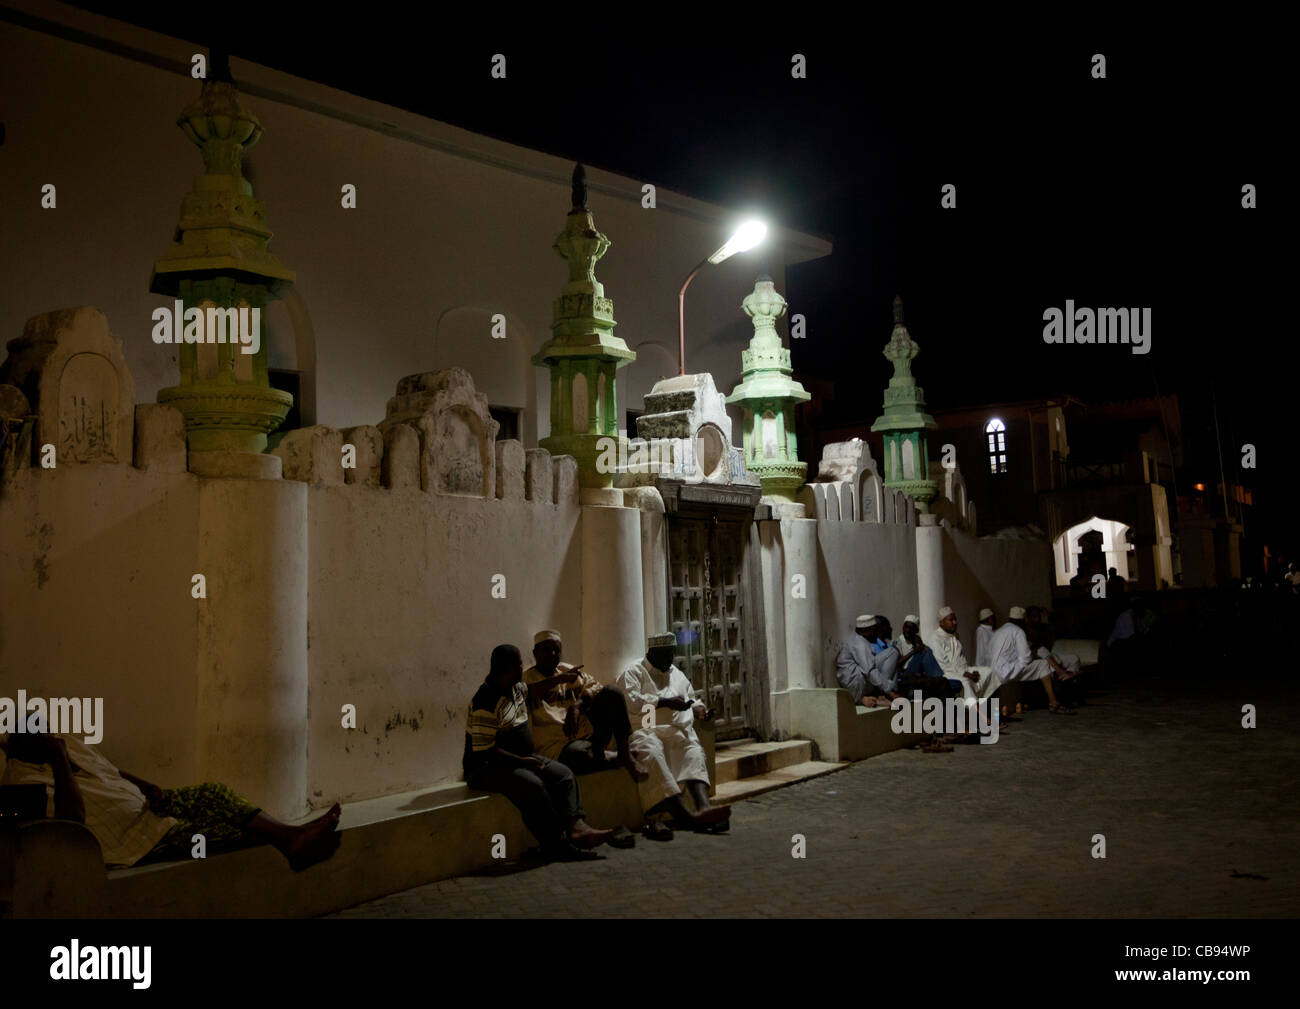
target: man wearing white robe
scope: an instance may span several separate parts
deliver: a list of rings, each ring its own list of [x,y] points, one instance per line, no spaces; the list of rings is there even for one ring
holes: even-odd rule
[[[648,816],[667,812],[673,826],[703,832],[722,833],[729,824],[730,807],[711,805],[708,795],[709,781],[706,756],[693,727],[695,718],[709,715],[704,705],[696,697],[690,681],[672,662],[676,637],[670,632],[650,636],[646,656],[621,674],[617,684],[626,698],[632,730],[629,745],[634,759],[647,770],[644,779],[637,784],[642,806]],[[663,823],[648,819],[645,836],[654,840],[670,840],[673,834]],[[696,810],[690,811],[681,799],[683,788],[690,792]]]
[[[1004,683],[1018,681],[1038,681],[1042,683],[1049,702],[1049,710],[1055,713],[1075,713],[1060,704],[1053,688],[1053,674],[1067,675],[1063,667],[1052,658],[1035,658],[1030,648],[1024,628],[1025,612],[1024,607],[1014,606],[1010,608],[1008,621],[995,631],[991,644],[991,666]]]
[[[930,646],[935,658],[947,678],[961,680],[966,705],[971,708],[978,701],[990,697],[1001,685],[1001,679],[994,670],[986,666],[969,666],[964,655],[964,649],[957,635],[958,618],[950,606],[945,606],[938,611],[939,630]]]
[[[976,666],[990,666],[992,661],[991,644],[994,632],[994,612],[988,608],[980,609],[976,631]]]

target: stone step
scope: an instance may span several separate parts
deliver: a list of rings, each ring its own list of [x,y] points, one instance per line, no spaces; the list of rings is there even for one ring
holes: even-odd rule
[[[810,761],[812,757],[812,743],[806,740],[797,739],[777,742],[760,742],[749,740],[735,741],[729,744],[719,744],[716,751],[715,785],[720,785],[724,783],[757,776],[792,765]]]
[[[807,761],[786,766],[770,772],[752,777],[735,780],[718,785],[713,800],[716,804],[731,803],[754,797],[766,792],[850,767],[850,763],[833,763],[821,761]]]

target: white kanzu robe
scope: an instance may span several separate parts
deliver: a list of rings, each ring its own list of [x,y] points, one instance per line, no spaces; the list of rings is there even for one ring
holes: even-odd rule
[[[991,666],[1004,682],[1016,680],[1026,681],[1043,679],[1052,675],[1052,668],[1046,659],[1034,658],[1024,630],[1009,621],[995,632],[991,644]]]
[[[990,666],[992,662],[991,644],[995,630],[982,622],[976,626],[976,666]]]
[[[695,780],[709,784],[706,756],[693,727],[695,714],[692,707],[682,711],[656,710],[656,724],[653,729],[642,728],[644,704],[656,705],[659,700],[676,697],[696,701],[695,694],[688,678],[674,665],[665,673],[657,669],[644,658],[621,674],[617,683],[627,700],[632,730],[629,746],[633,756],[647,768],[648,776],[638,786],[642,808],[646,810],[681,792],[680,783]]]
[[[987,667],[968,666],[964,654],[964,648],[957,637],[939,628],[930,646],[937,662],[947,678],[959,678],[963,686],[965,703],[969,706],[988,697],[1003,684],[996,672]],[[979,675],[978,683],[973,683],[964,676],[968,671]]]

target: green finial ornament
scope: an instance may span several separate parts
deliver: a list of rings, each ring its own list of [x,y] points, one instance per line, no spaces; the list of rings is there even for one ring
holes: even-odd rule
[[[183,309],[228,309],[257,309],[259,322],[269,301],[281,297],[296,277],[267,247],[272,234],[266,223],[265,208],[242,173],[243,152],[260,140],[263,130],[256,116],[242,105],[223,53],[212,51],[212,74],[204,80],[199,98],[185,109],[176,122],[184,134],[199,147],[205,169],[184,199],[173,245],[155,263],[149,290],[181,301]],[[246,354],[238,343],[183,343],[176,332],[181,375],[179,384],[159,391],[158,402],[177,406],[184,416],[189,450],[263,452],[268,434],[281,424],[292,405],[292,395],[269,387],[265,327],[261,325],[255,353]]]
[[[595,277],[595,266],[610,247],[610,240],[596,229],[588,206],[585,170],[578,163],[572,177],[572,207],[552,248],[568,263],[569,279],[553,306],[552,337],[533,358],[534,364],[551,370],[551,434],[538,443],[553,455],[573,455],[578,461],[581,487],[608,488],[613,485],[613,472],[599,472],[597,462],[611,444],[617,457],[626,457],[619,449],[618,416],[615,380],[617,370],[634,361],[636,356],[614,332],[613,301],[605,296],[603,286]]]
[[[764,497],[780,502],[791,502],[805,481],[806,463],[798,460],[794,418],[794,405],[812,398],[799,382],[792,379],[791,352],[782,345],[774,324],[786,312],[787,302],[775,289],[770,276],[759,276],[753,291],[743,299],[741,307],[752,320],[754,333],[748,348],[742,352],[742,380],[727,398],[727,402],[741,404],[743,411],[743,440],[745,467],[759,477]]]
[[[894,327],[890,339],[882,353],[893,364],[893,375],[884,394],[884,413],[874,422],[871,431],[883,433],[885,486],[905,492],[915,500],[919,512],[929,512],[929,503],[938,493],[938,482],[929,479],[928,449],[924,432],[938,427],[933,418],[924,412],[925,404],[923,390],[916,383],[911,371],[911,361],[921,352],[903,322],[903,302],[896,296],[893,307]]]

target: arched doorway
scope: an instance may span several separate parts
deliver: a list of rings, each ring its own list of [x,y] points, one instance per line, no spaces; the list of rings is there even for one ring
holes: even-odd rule
[[[1066,587],[1081,570],[1088,581],[1095,572],[1105,576],[1112,566],[1122,578],[1130,579],[1130,527],[1121,521],[1094,516],[1067,529],[1057,537],[1053,545],[1056,586]]]

